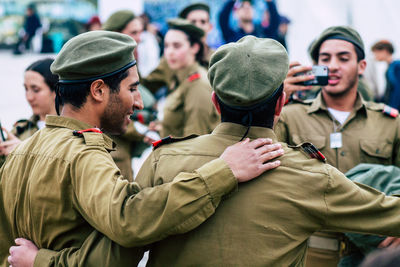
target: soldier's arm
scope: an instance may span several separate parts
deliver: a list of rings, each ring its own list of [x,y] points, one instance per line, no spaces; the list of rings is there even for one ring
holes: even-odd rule
[[[172,182],[151,188],[146,188],[142,190],[138,184],[125,181],[119,178],[119,174],[110,158],[109,162],[104,159],[105,153],[89,151],[82,153],[73,162],[71,167],[72,179],[72,185],[75,197],[74,206],[91,225],[117,243],[128,247],[145,245],[162,239],[169,235],[183,233],[196,227],[213,214],[220,201],[222,196],[235,189],[238,181],[246,181],[257,176],[266,170],[278,166],[273,163],[265,163],[271,159],[268,148],[262,146],[271,140],[259,139],[251,142],[242,142],[227,148],[220,158],[208,163],[191,173],[179,173]]]
[[[133,260],[139,260],[142,250],[135,248],[126,250],[95,230],[86,240],[80,249],[74,248],[66,248],[59,252],[41,249],[37,255],[35,262],[35,266],[94,266],[100,262],[107,262],[110,251],[120,257],[113,259],[113,264],[108,265],[104,263],[104,266],[134,266],[138,263]],[[279,143],[266,146],[262,144],[270,144],[272,140],[258,139],[251,142],[247,139],[243,141],[227,148],[220,158],[205,165],[198,170],[198,172],[210,178],[208,174],[216,173],[212,168],[221,168],[216,165],[220,164],[229,166],[239,181],[243,182],[257,176],[263,172],[278,166],[280,162],[270,163],[264,163],[282,154]],[[174,204],[176,211],[172,212],[173,216],[181,218],[186,213],[179,206],[193,205],[185,200],[189,196],[183,191],[189,190],[190,198],[196,201],[198,192],[193,188],[189,188],[193,185],[198,186],[198,185],[188,182],[176,184],[181,188],[175,190],[181,197],[178,199],[184,198],[180,203]],[[159,224],[158,219],[161,214],[155,214],[154,218],[147,214],[141,213],[136,213],[137,217],[143,217],[145,223],[152,224]],[[197,214],[192,218],[195,223],[204,221],[214,211],[199,211],[203,214]],[[16,260],[20,257],[24,256],[30,248],[25,246],[21,246],[17,253],[12,256]],[[193,225],[192,221],[181,225],[180,231],[190,230]],[[213,202],[210,208],[215,209],[214,205],[218,205],[221,197],[217,199],[211,199],[212,195],[208,195],[209,201]],[[152,183],[149,177],[140,177],[138,179],[144,185]],[[150,156],[143,167],[146,168],[153,164],[154,159]],[[154,174],[154,170],[140,172],[138,175],[147,175]],[[229,179],[223,172],[227,170],[217,171],[222,175],[221,179]],[[164,201],[164,203],[151,203],[157,205],[167,206],[170,204]],[[146,225],[144,225],[141,230],[146,232]],[[217,186],[217,184],[210,184],[209,188]],[[219,181],[210,181],[201,183],[213,183]],[[167,197],[174,199],[174,193]],[[152,208],[159,210],[159,206],[153,206]],[[137,223],[133,218],[129,223]],[[129,256],[129,253],[134,253],[135,257]],[[127,258],[131,260],[128,262],[124,261]],[[125,253],[128,253],[128,257],[124,257]],[[228,177],[231,175],[228,168]],[[125,234],[126,238],[130,237]],[[203,209],[201,205],[199,209]]]

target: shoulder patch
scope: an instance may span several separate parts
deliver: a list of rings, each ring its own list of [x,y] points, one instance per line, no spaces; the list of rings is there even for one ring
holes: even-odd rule
[[[89,129],[82,130],[76,131],[78,130],[74,130],[73,133],[74,136],[83,136],[83,133],[88,132],[104,133],[98,128],[87,128]]]
[[[197,72],[192,74],[188,77],[188,81],[191,82],[195,81],[196,80],[200,79],[201,76],[200,73]]]
[[[313,144],[309,142],[306,142],[299,145],[294,146],[290,146],[288,147],[296,148],[300,148],[307,154],[312,158],[315,158],[325,163],[326,162],[326,158]]]
[[[398,110],[387,105],[385,105],[383,109],[382,113],[388,116],[395,118],[399,115],[399,111]]]
[[[153,151],[154,150],[161,146],[165,144],[168,144],[173,143],[190,139],[200,136],[196,134],[193,134],[188,136],[179,138],[173,138],[172,136],[168,136],[156,141],[152,142],[153,147]]]
[[[89,146],[105,146],[104,141],[101,130],[97,128],[91,128],[87,129],[78,131],[77,130],[73,131],[73,134],[74,136],[83,137],[84,139],[85,144]]]

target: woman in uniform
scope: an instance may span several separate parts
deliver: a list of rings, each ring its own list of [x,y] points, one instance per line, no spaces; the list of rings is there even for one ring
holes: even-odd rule
[[[58,80],[58,76],[51,73],[50,66],[54,60],[49,58],[39,60],[33,63],[25,69],[24,77],[25,97],[32,109],[33,115],[28,119],[24,119],[20,120],[15,123],[11,133],[8,133],[8,139],[4,142],[0,142],[0,155],[7,156],[21,141],[26,139],[33,135],[37,131],[45,126],[45,118],[47,114],[51,114],[56,115],[55,106],[55,91]]]
[[[169,29],[165,36],[164,43],[164,54],[169,67],[174,71],[174,75],[169,94],[166,99],[164,109],[161,133],[162,137],[170,135],[174,137],[180,137],[195,134],[206,134],[212,131],[219,121],[219,116],[211,101],[211,94],[212,90],[207,77],[207,70],[200,65],[203,53],[203,44],[200,39],[204,36],[204,31],[190,23],[189,21],[181,19],[168,20]]]

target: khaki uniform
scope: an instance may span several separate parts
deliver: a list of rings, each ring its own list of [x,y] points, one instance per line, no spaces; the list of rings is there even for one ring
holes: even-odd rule
[[[265,173],[260,177],[249,182],[240,184],[238,192],[227,197],[219,207],[217,212],[197,228],[188,233],[170,237],[150,246],[149,266],[303,266],[308,237],[314,232],[321,229],[347,231],[359,231],[400,236],[400,199],[393,197],[385,197],[382,193],[364,185],[357,186],[335,168],[311,157],[299,148],[291,148],[282,143],[285,153],[281,158],[281,166],[274,170]],[[178,172],[191,170],[218,157],[226,147],[239,141],[247,127],[231,123],[223,123],[218,125],[211,135],[206,135],[169,145],[164,145],[154,151],[145,162],[137,180],[142,186],[155,186],[171,181]],[[271,128],[251,127],[248,136],[253,139],[259,137],[272,138],[276,143],[276,138]],[[92,246],[86,244],[81,248],[92,253],[105,247],[98,248],[92,241]],[[176,162],[180,163],[178,168]]]
[[[371,163],[400,166],[400,117],[392,117],[382,113],[385,105],[369,102],[365,102],[359,94],[353,110],[343,125],[336,121],[328,111],[320,93],[315,100],[310,102],[288,105],[284,107],[280,119],[275,128],[278,139],[291,145],[297,145],[303,142],[312,142],[325,156],[328,163],[337,168],[342,172],[346,172],[360,163]],[[307,266],[336,266],[340,258],[340,254],[352,249],[347,242],[343,243],[341,233],[319,233],[310,239],[310,247],[308,251]],[[330,148],[330,134],[335,132],[341,133],[343,145],[339,148]]]
[[[113,141],[104,134],[92,132],[74,135],[72,131],[90,128],[88,124],[69,118],[53,116],[47,116],[46,127],[18,146],[8,157],[0,172],[0,266],[7,266],[8,250],[16,237],[24,237],[30,239],[40,248],[48,248],[56,251],[66,247],[81,247],[87,237],[96,229],[124,247],[141,246],[161,239],[171,234],[183,233],[196,227],[212,214],[223,196],[233,190],[237,184],[235,177],[223,160],[218,159],[200,168],[195,172],[182,174],[171,183],[158,187],[142,190],[138,184],[124,180],[108,152],[113,149]],[[121,247],[114,245],[113,250],[105,250],[100,253],[108,260],[118,257]],[[49,250],[40,251],[35,261],[35,266],[43,266],[42,261],[48,264]],[[117,261],[101,262],[106,266],[125,266]],[[137,253],[137,259],[141,257],[141,250],[132,249],[131,254]],[[130,256],[130,264],[133,264]]]
[[[175,73],[176,81],[175,89],[167,96],[164,109],[164,117],[162,123],[162,130],[161,135],[162,137],[170,135],[177,137],[186,136],[192,134],[206,134],[211,132],[219,122],[220,118],[211,100],[212,89],[207,78],[207,71],[197,63],[178,71]]]
[[[110,153],[113,159],[117,166],[121,171],[121,173],[128,181],[133,182],[132,156],[132,152],[134,148],[135,144],[141,142],[144,137],[138,133],[135,128],[132,121],[128,127],[127,131],[123,135],[117,136],[111,136],[113,140],[116,144],[116,150]]]

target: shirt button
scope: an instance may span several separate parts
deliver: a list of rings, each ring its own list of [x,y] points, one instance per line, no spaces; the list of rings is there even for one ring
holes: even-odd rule
[[[343,151],[341,152],[340,153],[341,156],[345,156],[345,152]]]

